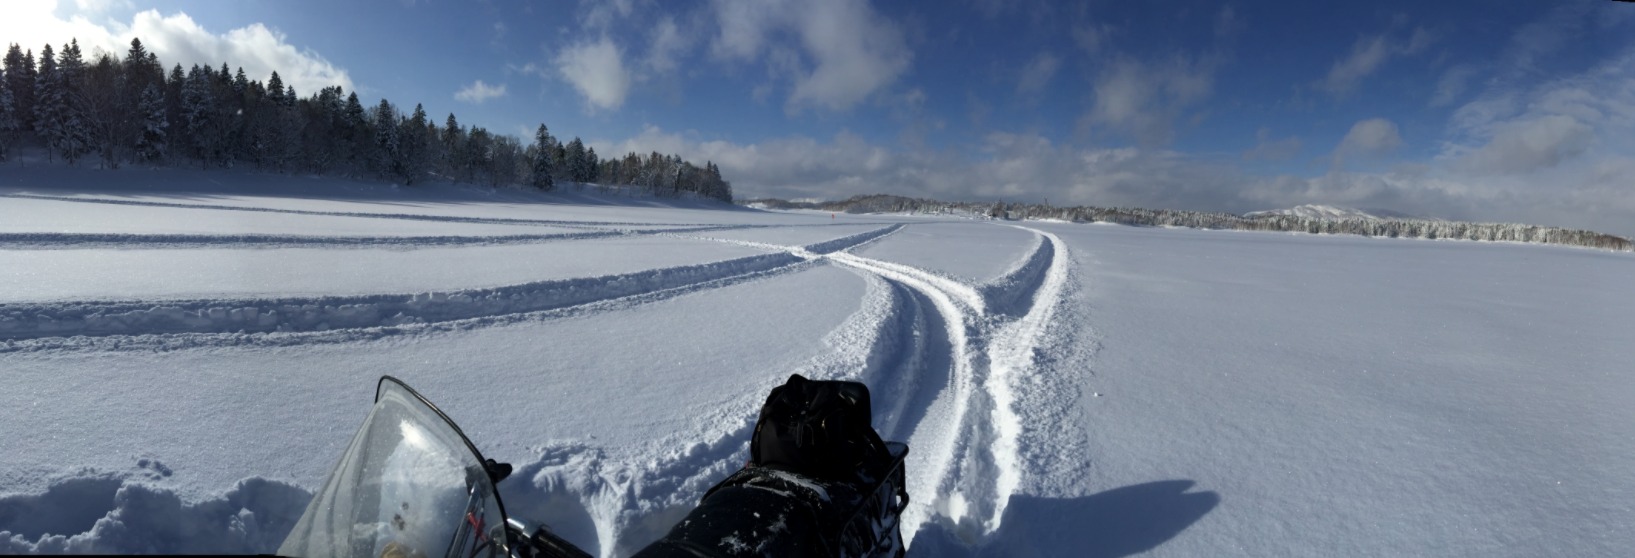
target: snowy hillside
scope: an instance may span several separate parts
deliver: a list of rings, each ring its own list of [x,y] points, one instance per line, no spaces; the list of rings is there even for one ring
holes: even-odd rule
[[[1290,216],[1314,219],[1378,219],[1392,217],[1400,217],[1400,215],[1378,215],[1358,209],[1316,204],[1306,204],[1290,208],[1250,212],[1243,215],[1247,217],[1278,216]]]
[[[440,405],[488,455],[519,467],[500,487],[511,513],[548,524],[595,555],[624,556],[655,538],[747,457],[749,431],[764,395],[792,373],[867,381],[883,436],[908,442],[910,507],[903,519],[911,556],[1338,555],[1619,556],[1635,545],[1633,377],[1635,259],[1624,253],[1514,244],[1417,242],[1373,238],[749,210],[712,202],[444,187],[392,188],[335,180],[224,172],[0,169],[0,396],[0,552],[272,552],[367,413],[379,375],[397,375]]]

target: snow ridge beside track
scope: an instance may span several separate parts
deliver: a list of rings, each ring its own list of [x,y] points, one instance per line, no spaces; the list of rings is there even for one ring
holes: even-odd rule
[[[856,377],[873,386],[877,427],[885,438],[910,441],[908,490],[913,498],[901,521],[907,542],[922,528],[942,528],[971,543],[998,529],[1010,496],[1019,488],[1024,473],[1018,447],[1024,428],[1051,428],[1027,413],[1018,383],[1037,380],[1036,354],[1066,296],[1070,267],[1065,246],[1054,234],[1020,226],[1038,238],[1029,253],[1003,276],[980,287],[911,266],[863,257],[845,251],[828,254],[824,259],[879,282],[886,297],[873,297],[879,307],[864,311],[875,323],[868,341],[851,345],[852,360],[863,363]]]

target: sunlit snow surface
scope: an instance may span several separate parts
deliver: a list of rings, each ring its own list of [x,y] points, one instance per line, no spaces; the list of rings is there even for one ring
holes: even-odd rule
[[[1635,374],[1635,260],[1626,254],[1552,247],[1082,225],[771,212],[573,192],[550,196],[446,187],[395,190],[337,181],[228,173],[162,172],[101,189],[49,187],[47,170],[0,176],[0,408],[0,552],[272,552],[366,414],[379,375],[397,375],[443,407],[488,455],[519,467],[500,487],[512,514],[547,524],[596,555],[625,555],[661,534],[712,485],[743,463],[758,403],[791,373],[868,381],[881,433],[912,445],[904,533],[912,555],[1078,556],[1167,555],[1622,555],[1635,545]],[[131,175],[57,169],[72,184]]]

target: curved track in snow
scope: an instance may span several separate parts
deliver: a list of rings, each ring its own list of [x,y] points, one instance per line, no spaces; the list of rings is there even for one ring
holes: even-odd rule
[[[724,261],[656,269],[616,275],[543,281],[489,288],[420,293],[268,298],[36,303],[0,304],[0,352],[62,348],[141,348],[255,343],[288,344],[292,342],[372,338],[416,329],[419,325],[458,322],[463,325],[503,323],[517,316],[601,303],[650,301],[702,288],[715,288],[749,278],[790,271],[824,253],[869,242],[900,229],[901,225],[885,227],[805,246]],[[215,334],[214,339],[175,339],[176,334]],[[246,335],[258,333],[300,334],[317,333],[321,335],[267,337]],[[85,337],[120,337],[98,343]]]
[[[1018,438],[1032,417],[1017,396],[1020,382],[1036,381],[1035,353],[1067,293],[1070,266],[1064,244],[1052,234],[1027,228],[1037,236],[1037,243],[1010,271],[989,284],[973,285],[914,267],[862,257],[850,252],[861,243],[838,243],[813,259],[856,272],[868,285],[861,309],[824,340],[833,349],[794,372],[816,379],[864,380],[872,389],[876,427],[886,439],[907,441],[911,447],[907,469],[911,503],[901,525],[906,541],[926,526],[945,529],[970,542],[998,529],[1005,505],[1024,475],[1018,454]],[[764,390],[751,390],[696,422],[706,426],[697,432],[673,434],[657,445],[682,449],[656,459],[631,463],[608,458],[598,449],[578,446],[550,449],[535,463],[524,466],[507,492],[507,501],[559,528],[579,531],[579,541],[594,539],[603,555],[628,553],[665,532],[716,481],[747,459],[749,433]]]
[[[1017,441],[1025,421],[1016,408],[1016,384],[1034,371],[1034,354],[1065,295],[1069,267],[1064,244],[1055,235],[1027,228],[1038,237],[1034,249],[1003,277],[984,285],[973,285],[908,266],[841,253],[831,257],[837,264],[878,277],[890,286],[895,306],[895,342],[882,334],[880,347],[902,347],[895,362],[866,369],[866,380],[887,396],[874,399],[890,403],[878,422],[884,436],[910,442],[909,491],[913,500],[903,519],[904,536],[909,540],[926,524],[939,524],[969,542],[998,529],[1006,502],[1019,485],[1023,472],[1017,456]]]

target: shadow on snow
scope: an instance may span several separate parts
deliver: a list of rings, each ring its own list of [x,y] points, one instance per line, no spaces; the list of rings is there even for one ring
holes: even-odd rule
[[[1126,486],[1083,497],[1062,499],[1017,495],[1010,499],[999,529],[971,545],[961,541],[944,525],[937,522],[927,523],[914,538],[908,556],[1080,556],[1090,558],[1127,556],[1149,551],[1172,539],[1214,509],[1222,499],[1214,492],[1186,492],[1196,483],[1188,480],[1169,480]]]

